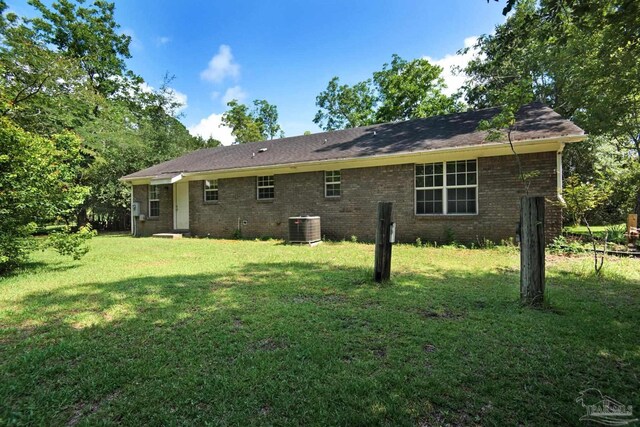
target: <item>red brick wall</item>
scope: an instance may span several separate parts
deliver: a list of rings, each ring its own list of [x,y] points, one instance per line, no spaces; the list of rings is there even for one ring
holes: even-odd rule
[[[215,202],[204,202],[202,181],[190,181],[190,228],[193,235],[230,238],[240,223],[243,237],[270,237],[287,238],[287,217],[307,214],[321,216],[322,235],[332,239],[349,238],[353,235],[363,242],[373,240],[375,235],[375,214],[378,201],[393,201],[393,216],[398,228],[396,234],[399,241],[414,242],[419,236],[423,242],[444,240],[449,228],[455,240],[465,243],[477,242],[485,238],[495,242],[514,237],[519,217],[519,199],[525,194],[524,187],[518,177],[518,168],[514,156],[478,158],[478,214],[461,216],[433,216],[419,217],[414,214],[414,164],[342,170],[341,177],[342,196],[338,199],[325,199],[324,194],[324,172],[316,172],[275,175],[275,199],[271,201],[256,201],[256,177],[219,179],[219,200]],[[547,197],[546,227],[548,239],[558,234],[561,227],[561,209],[556,203],[556,152],[520,155],[525,173],[534,172],[529,189],[529,195],[540,195]],[[167,211],[161,201],[161,215],[168,215],[169,221],[159,221],[153,225],[145,223],[146,231],[170,224],[164,231],[172,229],[171,202],[169,198]],[[134,191],[134,197],[144,197],[143,206],[147,205],[145,185],[143,191]]]
[[[137,231],[137,235],[142,236],[150,236],[151,234],[163,232],[171,232],[173,228],[173,189],[171,184],[161,185],[159,197],[160,203],[160,215],[156,218],[149,218],[148,185],[139,185],[133,187],[133,200],[141,203],[141,212],[147,219],[143,222],[136,218]]]

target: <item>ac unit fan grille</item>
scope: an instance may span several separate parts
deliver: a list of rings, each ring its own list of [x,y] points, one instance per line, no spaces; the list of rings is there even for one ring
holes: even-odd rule
[[[321,240],[321,234],[320,217],[291,217],[289,220],[289,242],[294,243],[313,243]]]

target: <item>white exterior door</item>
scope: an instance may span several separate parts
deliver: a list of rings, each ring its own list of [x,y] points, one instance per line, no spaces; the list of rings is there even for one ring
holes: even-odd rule
[[[179,230],[189,230],[189,182],[178,182],[173,184],[174,190],[174,229]]]

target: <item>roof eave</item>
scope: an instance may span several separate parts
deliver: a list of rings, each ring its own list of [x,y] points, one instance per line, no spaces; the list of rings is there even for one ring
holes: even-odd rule
[[[387,159],[429,155],[434,155],[447,153],[483,150],[504,146],[509,143],[503,141],[460,147],[449,147],[439,149],[376,155],[360,157],[350,157],[339,159],[330,159],[258,166],[196,171],[182,172],[182,175],[186,178],[199,175],[218,173],[235,173],[265,170],[269,169],[288,168],[292,168],[317,165],[319,166],[330,163],[343,163],[373,159]],[[579,142],[587,138],[587,134],[582,134],[568,135],[556,137],[533,139],[516,141],[513,143],[514,147],[524,147],[534,145],[540,145],[552,143],[557,143],[562,146],[567,143]],[[156,175],[132,177],[125,176],[118,180],[130,183],[136,181],[152,180]]]

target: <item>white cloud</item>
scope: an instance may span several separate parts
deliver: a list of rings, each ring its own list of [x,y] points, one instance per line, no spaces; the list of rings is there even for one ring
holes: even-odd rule
[[[453,94],[463,85],[467,75],[462,71],[458,72],[454,70],[457,68],[463,69],[471,59],[478,55],[478,50],[473,47],[478,39],[478,37],[476,36],[464,38],[464,48],[471,48],[464,54],[447,54],[442,58],[436,60],[428,56],[423,57],[432,63],[438,65],[443,68],[442,76],[446,83],[447,87],[443,92],[448,95]]]
[[[239,77],[240,67],[234,60],[231,49],[228,45],[221,45],[217,54],[213,56],[208,65],[208,68],[200,73],[200,77],[204,80],[211,81],[218,84],[228,77],[235,78]]]
[[[212,137],[220,141],[224,145],[230,145],[235,141],[235,137],[231,133],[231,128],[222,125],[222,114],[213,113],[209,116],[201,120],[197,125],[193,126],[188,129],[191,134],[195,136],[200,136],[206,139]]]
[[[245,91],[239,86],[234,86],[227,89],[222,97],[221,101],[226,108],[227,103],[235,99],[240,103],[241,103],[245,100],[247,95]]]
[[[152,93],[156,90],[154,88],[145,82],[144,81],[138,86],[141,91],[145,93]]]
[[[171,38],[166,36],[161,36],[156,39],[156,45],[158,46],[162,46],[169,43],[171,40]]]

